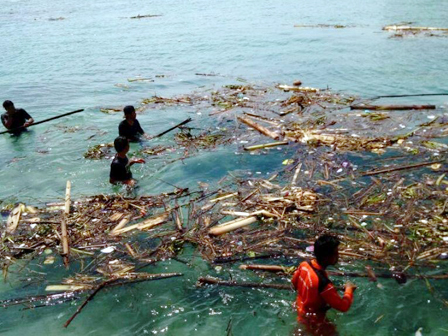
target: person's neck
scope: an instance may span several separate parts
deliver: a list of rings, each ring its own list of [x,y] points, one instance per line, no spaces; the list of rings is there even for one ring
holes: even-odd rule
[[[315,260],[316,262],[323,270],[327,270],[326,269],[329,265],[323,262],[319,262],[316,258]]]
[[[122,152],[118,152],[120,153],[117,153],[117,156],[120,158],[126,158],[126,156],[127,158],[126,153]]]
[[[126,119],[128,123],[128,124],[132,126],[134,124],[134,120],[132,119]]]

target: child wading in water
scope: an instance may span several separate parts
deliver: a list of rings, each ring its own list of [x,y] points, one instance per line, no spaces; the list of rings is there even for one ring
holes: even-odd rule
[[[125,106],[123,110],[125,119],[119,125],[119,135],[125,137],[132,142],[136,142],[140,141],[142,137],[147,139],[151,139],[151,136],[146,135],[139,122],[136,118],[136,114],[134,106],[129,105]]]
[[[336,329],[334,325],[326,319],[326,311],[332,308],[336,309],[342,312],[348,311],[353,301],[353,294],[357,286],[350,282],[345,283],[345,292],[342,298],[338,294],[336,289],[329,279],[325,270],[328,266],[332,266],[337,264],[339,256],[338,249],[340,242],[337,237],[330,235],[322,235],[314,242],[314,253],[316,258],[311,261],[304,261],[294,273],[292,281],[294,287],[297,291],[296,305],[298,314],[298,320],[305,328],[305,330],[313,335],[336,335]],[[297,333],[294,335],[301,335],[301,333]]]
[[[127,138],[122,136],[120,136],[115,139],[114,144],[115,149],[117,152],[111,164],[110,177],[110,183],[114,184],[118,183],[122,183],[127,185],[134,186],[136,182],[132,177],[132,173],[129,167],[136,163],[145,163],[145,160],[141,159],[137,159],[129,160],[126,154],[129,150],[129,142]]]

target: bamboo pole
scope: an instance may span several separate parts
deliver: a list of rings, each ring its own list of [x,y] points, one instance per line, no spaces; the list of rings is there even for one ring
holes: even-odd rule
[[[436,105],[351,105],[350,108],[352,110],[421,110],[436,109]]]
[[[170,213],[166,212],[151,218],[147,219],[140,223],[136,224],[116,230],[114,229],[111,235],[119,235],[123,233],[131,231],[136,229],[141,230],[148,230],[167,221],[169,214]]]
[[[113,236],[118,234],[116,232],[123,228],[129,223],[131,216],[129,215],[125,217],[119,222],[119,224],[114,227],[108,234]]]
[[[71,184],[69,180],[68,179],[66,186],[65,208],[62,216],[61,227],[62,242],[63,248],[63,252],[62,254],[64,261],[65,266],[68,267],[69,263],[69,246],[67,230],[67,217],[70,212],[70,206]]]
[[[362,173],[361,176],[370,176],[375,175],[392,172],[395,171],[404,170],[422,167],[431,165],[437,163],[441,163],[445,161],[443,160],[437,160],[439,161],[435,161],[420,163],[403,166],[376,170],[370,171]]]
[[[67,216],[70,212],[71,200],[71,183],[68,179],[67,181],[66,188],[65,206],[65,213]]]
[[[291,183],[294,186],[296,184],[298,177],[299,174],[302,166],[302,162],[301,164],[300,162],[296,169]]]
[[[237,229],[251,224],[257,222],[257,218],[256,216],[252,216],[247,218],[241,219],[233,220],[214,227],[209,230],[209,234],[214,235],[220,235]]]
[[[167,133],[193,120],[190,117],[182,122],[170,128],[169,129],[154,136],[153,138],[157,138],[162,136]]]
[[[287,141],[279,141],[281,142],[276,142],[265,144],[257,145],[246,147],[243,149],[248,151],[260,149],[274,147],[285,145],[287,145],[290,143]]]
[[[210,234],[216,236],[218,236],[231,231],[238,229],[256,222],[258,220],[256,216],[252,216],[247,218],[242,219],[238,218],[238,219],[227,222],[217,226],[212,227],[208,232]]]
[[[265,135],[274,139],[274,140],[278,140],[280,137],[280,135],[272,131],[271,131],[265,127],[253,121],[248,118],[242,116],[238,116],[238,120],[239,120],[247,125],[252,128]]]

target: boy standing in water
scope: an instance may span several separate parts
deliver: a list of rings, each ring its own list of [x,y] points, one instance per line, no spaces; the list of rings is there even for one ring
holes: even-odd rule
[[[139,122],[136,118],[136,114],[134,106],[125,106],[123,110],[125,119],[119,125],[119,135],[126,137],[129,141],[134,142],[138,142],[142,136],[149,138],[145,136],[145,132],[141,127]]]
[[[331,235],[326,234],[319,237],[314,244],[314,253],[316,258],[311,261],[303,261],[293,275],[292,283],[297,291],[297,296],[296,303],[298,315],[298,321],[313,335],[335,335],[336,331],[335,326],[326,319],[326,311],[332,308],[336,309],[342,312],[348,311],[353,301],[353,294],[357,286],[350,282],[345,283],[345,292],[342,298],[338,294],[336,289],[329,279],[325,270],[328,266],[332,266],[337,264],[339,256],[338,249],[340,242],[338,238]]]
[[[3,102],[3,106],[6,111],[7,112],[1,115],[1,120],[3,124],[8,130],[12,130],[17,129],[14,134],[18,134],[34,122],[33,118],[22,108],[16,109],[12,101],[7,100]],[[21,130],[17,128],[22,128]]]
[[[144,159],[139,159],[129,160],[126,154],[129,150],[129,143],[127,138],[120,136],[115,139],[114,144],[115,149],[117,152],[111,164],[110,179],[110,183],[114,184],[118,183],[122,183],[127,185],[134,186],[136,182],[132,177],[132,174],[129,167],[136,163],[145,163]]]

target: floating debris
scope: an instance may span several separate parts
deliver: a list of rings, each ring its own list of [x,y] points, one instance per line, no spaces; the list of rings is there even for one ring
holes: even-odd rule
[[[148,18],[159,17],[163,15],[154,15],[148,14],[146,15],[139,15],[130,17],[130,19],[137,19]]]

